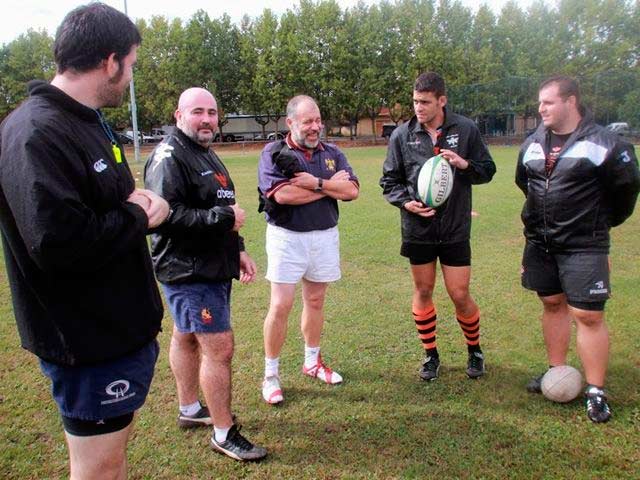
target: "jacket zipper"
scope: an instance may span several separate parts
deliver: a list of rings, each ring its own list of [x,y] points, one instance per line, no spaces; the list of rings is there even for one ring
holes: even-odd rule
[[[545,186],[545,191],[543,205],[544,232],[543,236],[545,243],[545,250],[547,254],[549,251],[548,238],[547,234],[548,230],[547,219],[547,198],[549,187],[549,174],[546,179]]]

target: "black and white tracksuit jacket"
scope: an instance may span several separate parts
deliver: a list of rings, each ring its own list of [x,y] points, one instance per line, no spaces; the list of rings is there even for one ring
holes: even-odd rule
[[[551,172],[547,175],[545,168],[549,132],[542,126],[523,143],[519,154],[515,182],[527,197],[521,213],[525,236],[528,242],[552,253],[591,252],[608,252],[610,245],[609,229],[621,224],[632,214],[640,188],[640,174],[633,146],[595,123],[591,114],[585,111],[583,119],[564,145]]]

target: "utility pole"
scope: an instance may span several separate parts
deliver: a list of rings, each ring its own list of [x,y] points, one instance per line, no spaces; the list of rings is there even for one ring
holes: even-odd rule
[[[137,111],[135,95],[134,81],[133,76],[130,82],[130,107],[134,137],[133,139],[134,145],[134,158],[137,164],[140,160],[140,137],[138,132],[137,115]],[[128,0],[124,0],[124,5],[125,13],[128,17],[127,1]]]

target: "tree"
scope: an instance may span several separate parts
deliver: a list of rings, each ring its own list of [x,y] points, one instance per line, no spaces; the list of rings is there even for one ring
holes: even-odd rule
[[[44,29],[39,31],[29,29],[26,33],[21,35],[13,41],[3,47],[0,51],[0,111],[0,119],[4,118],[11,111],[27,96],[27,82],[36,79],[51,80],[55,73],[55,65],[52,52],[53,40]]]

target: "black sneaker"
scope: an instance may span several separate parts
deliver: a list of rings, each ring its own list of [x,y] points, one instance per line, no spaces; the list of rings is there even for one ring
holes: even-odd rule
[[[187,429],[213,425],[208,408],[206,406],[202,406],[194,415],[185,415],[181,413],[178,417],[178,426],[183,429]]]
[[[484,375],[485,371],[484,362],[484,357],[482,352],[477,351],[469,352],[466,372],[469,378],[476,379]]]
[[[431,381],[435,380],[438,376],[440,366],[440,362],[438,357],[431,356],[427,356],[423,364],[419,375],[422,380],[427,381]]]
[[[211,439],[211,445],[213,449],[234,459],[242,461],[259,460],[265,457],[268,454],[265,448],[254,445],[243,436],[240,432],[240,428],[235,423],[229,430],[226,441],[218,443],[215,439],[215,435]]]
[[[542,379],[544,376],[546,372],[544,373],[539,375],[533,378],[528,382],[526,386],[526,390],[530,393],[538,393],[538,394],[542,393],[541,386]]]
[[[603,423],[608,421],[611,416],[611,411],[608,405],[606,396],[603,390],[594,386],[589,386],[585,392],[585,400],[587,415],[592,422],[599,423]]]

